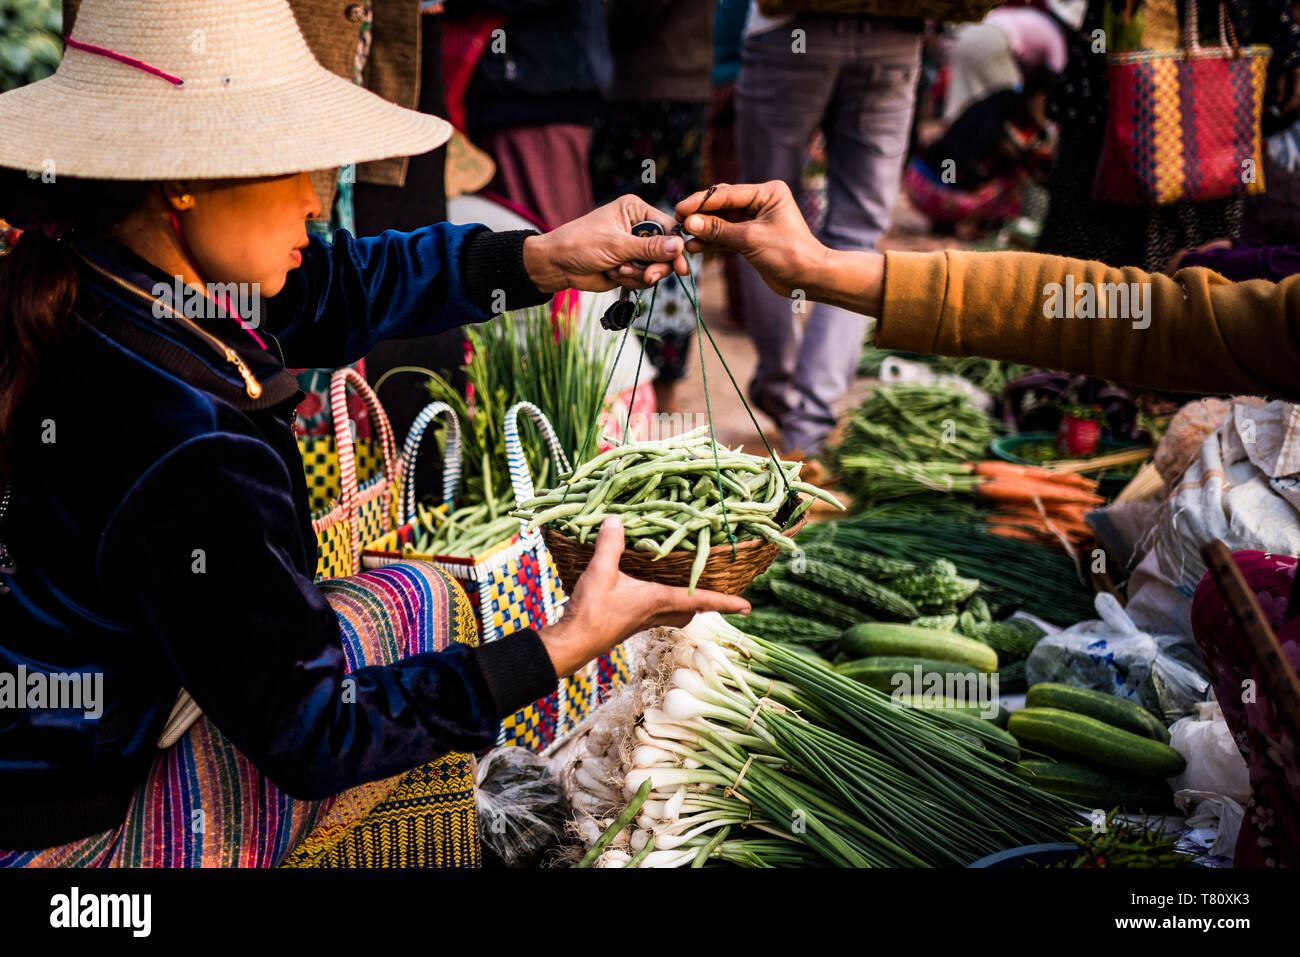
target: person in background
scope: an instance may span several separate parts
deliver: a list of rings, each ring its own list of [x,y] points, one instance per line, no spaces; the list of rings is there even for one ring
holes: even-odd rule
[[[1094,31],[1102,31],[1124,7],[1122,0],[1089,0],[1081,28],[1069,37],[1069,60],[1062,76],[1049,95],[1048,116],[1061,128],[1057,158],[1047,182],[1051,202],[1036,248],[1040,252],[1102,261],[1115,267],[1136,266],[1149,271],[1160,271],[1178,249],[1194,248],[1212,240],[1241,238],[1243,202],[1239,199],[1172,203],[1159,206],[1132,206],[1096,200],[1092,194],[1093,179],[1100,159],[1107,114],[1106,53],[1095,48]],[[1224,6],[1242,44],[1262,43],[1272,47],[1265,106],[1288,114],[1300,104],[1300,32],[1294,22],[1288,0],[1225,0]],[[1181,23],[1187,0],[1151,0],[1136,5],[1148,30],[1157,22]],[[1200,0],[1199,19],[1203,29],[1218,22],[1218,0]],[[1107,37],[1107,49],[1117,49],[1117,37]]]
[[[1022,89],[1002,89],[970,105],[930,147],[909,162],[903,185],[909,200],[938,227],[951,228],[960,239],[974,240],[987,228],[995,228],[1020,214],[1022,186],[1026,180],[1040,180],[1053,156],[1046,112],[1046,91],[1054,76],[1042,69],[1028,76]]]
[[[804,150],[820,125],[826,140],[828,206],[820,239],[832,249],[873,250],[890,224],[900,185],[920,69],[922,20],[860,16],[808,16],[771,18],[760,15],[755,4],[747,26],[735,96],[741,176],[747,180],[779,180],[798,191]],[[749,391],[752,403],[779,422],[787,455],[818,453],[836,421],[832,406],[846,392],[854,377],[866,329],[866,318],[827,304],[817,305],[773,293],[758,275],[747,269],[742,275],[747,327],[758,352],[758,365]],[[900,0],[899,15],[906,16],[908,3]]]
[[[494,158],[498,171],[488,190],[514,204],[533,219],[549,228],[585,214],[595,206],[588,169],[593,126],[601,90],[608,85],[611,69],[602,0],[444,0],[446,17],[462,21],[483,13],[503,15],[502,25],[491,33],[464,97],[470,138]]]
[[[597,113],[590,164],[593,193],[600,204],[629,192],[664,210],[671,210],[680,199],[699,188],[702,149],[710,88],[714,7],[700,0],[609,0],[607,7],[610,51],[613,65],[612,80]],[[659,411],[676,409],[676,386],[685,373],[695,326],[695,313],[681,284],[669,281],[656,290],[654,311],[637,319],[636,327],[650,330],[643,340],[646,356],[657,370],[654,386]]]
[[[367,173],[368,163],[359,167],[354,193],[354,213],[357,236],[374,236],[389,228],[404,232],[447,217],[446,177],[448,144],[433,151],[406,159],[402,178],[390,175],[387,182]],[[405,20],[400,45],[380,32],[387,22],[380,19],[369,55],[371,77],[395,74],[417,78],[418,97],[414,109],[439,116],[447,116],[441,59],[442,37],[441,3],[420,2],[421,14],[414,26]],[[435,335],[382,342],[365,358],[366,376],[372,387],[390,370],[399,366],[417,366],[437,372],[459,387],[463,377],[460,370],[465,338],[461,328]],[[430,399],[422,376],[396,376],[386,383],[380,396],[396,436],[402,438]],[[434,443],[425,443],[420,455],[436,473],[442,467]],[[375,15],[381,14],[385,4],[381,1]]]
[[[418,0],[386,0],[378,5],[355,3],[342,6],[323,0],[292,0],[291,6],[311,50],[329,70],[368,87],[391,102],[437,116],[446,115],[441,66],[441,4]],[[386,229],[408,230],[446,218],[444,182],[447,147],[413,157],[399,157],[313,173],[313,184],[330,214],[312,222],[314,230],[328,240],[338,228],[360,236],[377,235]],[[455,328],[438,335],[382,343],[356,366],[372,385],[389,369],[402,365],[423,366],[455,379],[463,349],[463,332]],[[303,434],[330,434],[332,430],[328,393],[331,369],[299,371],[299,382],[309,394],[300,405],[296,428]],[[401,376],[386,387],[381,398],[396,435],[402,437],[430,397],[419,378]],[[349,395],[350,410],[359,420],[359,435],[369,436],[368,416],[359,397]],[[433,462],[429,448],[421,451]]]
[[[949,53],[949,73],[945,93],[943,117],[954,120],[973,104],[998,91],[1020,88],[1028,75],[1044,71],[1059,75],[1067,63],[1066,29],[1076,27],[1082,18],[1085,0],[1049,0],[1049,12],[1028,6],[994,8],[981,23],[958,25]]]
[[[705,183],[738,181],[740,177],[736,143],[735,84],[741,65],[741,46],[750,7],[749,0],[717,0],[715,11],[712,83],[701,180]],[[720,255],[728,300],[722,322],[740,328],[745,322],[741,275],[741,259],[734,254],[725,251]]]

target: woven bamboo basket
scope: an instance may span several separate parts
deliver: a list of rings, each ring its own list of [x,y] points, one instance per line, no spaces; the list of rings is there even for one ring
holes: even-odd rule
[[[760,538],[737,544],[734,561],[730,542],[712,547],[697,587],[729,594],[741,594],[756,577],[770,566],[781,549],[776,545]],[[651,553],[626,548],[619,561],[620,570],[633,577],[643,580],[684,587],[688,586],[695,555],[693,551],[675,550],[656,561]],[[549,529],[544,529],[544,538],[566,592],[570,594],[594,553],[594,543],[581,543]],[[805,515],[782,533],[787,537],[793,537],[808,521]]]

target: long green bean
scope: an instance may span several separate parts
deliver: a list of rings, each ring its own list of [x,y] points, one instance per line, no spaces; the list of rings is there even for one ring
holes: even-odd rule
[[[545,526],[583,543],[592,541],[605,516],[619,516],[632,547],[660,559],[675,551],[693,553],[690,587],[695,588],[707,564],[710,543],[763,540],[791,550],[793,543],[783,532],[791,522],[778,523],[777,516],[795,512],[800,515],[817,499],[843,507],[834,496],[798,479],[802,463],[778,462],[713,445],[706,432],[698,432],[666,442],[628,444],[608,450],[561,479],[554,488],[540,490],[536,496],[509,514],[525,520],[529,529]]]

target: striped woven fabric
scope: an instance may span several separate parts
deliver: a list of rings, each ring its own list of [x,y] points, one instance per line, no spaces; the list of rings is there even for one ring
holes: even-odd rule
[[[1182,50],[1142,50],[1108,55],[1109,105],[1105,138],[1093,185],[1094,198],[1136,205],[1158,205],[1181,201],[1203,201],[1256,194],[1263,191],[1261,116],[1270,49],[1264,46],[1247,46],[1235,55],[1230,48],[1205,48],[1193,54]]]
[[[356,787],[322,801],[298,801],[269,782],[204,716],[168,751],[160,752],[118,829],[40,851],[0,852],[0,866],[186,867],[201,866],[350,866],[477,867],[480,863],[472,758],[452,754],[400,776]],[[443,649],[451,642],[477,643],[474,609],[453,578],[427,564],[409,562],[319,584],[340,619],[348,671],[370,664],[388,664],[410,655]]]

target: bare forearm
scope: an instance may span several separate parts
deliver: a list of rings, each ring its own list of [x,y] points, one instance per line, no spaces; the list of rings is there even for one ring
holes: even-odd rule
[[[884,257],[881,253],[827,249],[823,258],[811,265],[809,298],[869,316],[879,316],[883,297]]]

